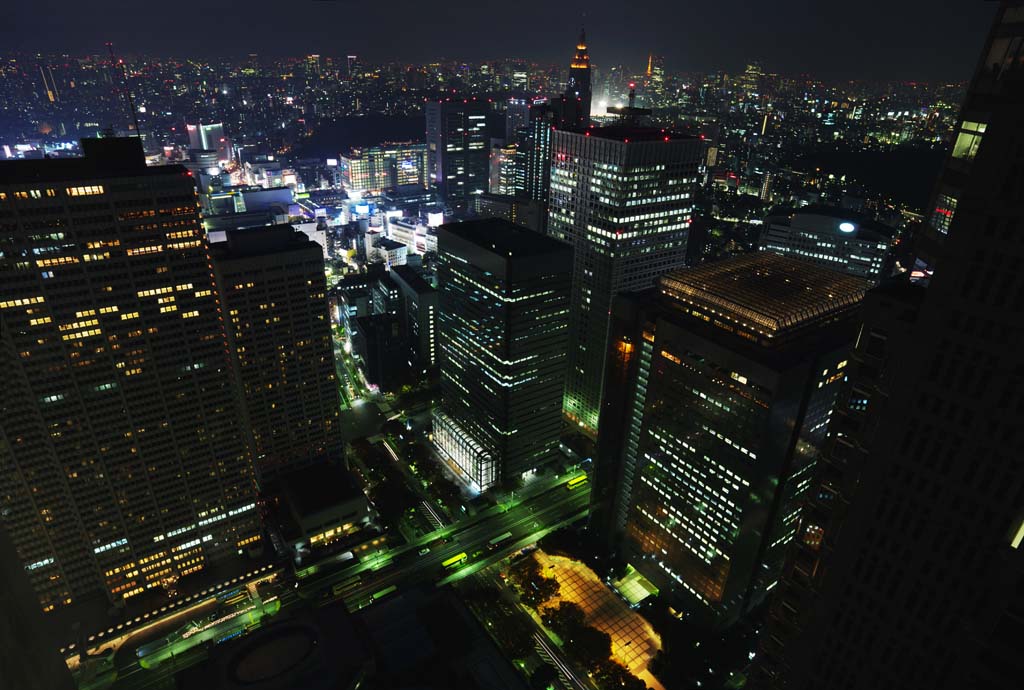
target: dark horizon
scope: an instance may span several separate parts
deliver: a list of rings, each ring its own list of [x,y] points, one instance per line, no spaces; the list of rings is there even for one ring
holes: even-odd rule
[[[443,59],[477,61],[519,57],[540,63],[567,64],[580,26],[585,24],[593,63],[598,68],[622,64],[638,71],[649,53],[663,54],[670,72],[740,71],[749,62],[760,61],[767,72],[810,75],[827,80],[958,81],[968,78],[995,8],[993,3],[961,3],[938,12],[933,4],[917,0],[895,6],[876,0],[860,3],[854,13],[842,6],[818,5],[786,0],[766,6],[747,0],[725,6],[680,7],[669,2],[650,2],[648,13],[623,22],[623,6],[600,2],[586,8],[556,7],[534,0],[516,4],[514,14],[502,6],[482,9],[465,0],[446,3],[443,10],[407,2],[354,7],[340,0],[305,0],[299,12],[285,12],[280,4],[263,0],[204,7],[186,31],[171,32],[152,27],[171,18],[146,16],[144,7],[121,0],[102,0],[86,5],[63,0],[45,0],[10,7],[0,37],[8,52],[103,54],[108,40],[120,53],[147,56],[241,57],[251,53],[275,57],[357,54],[372,62],[424,62]],[[45,31],[36,30],[39,15],[47,17]],[[244,11],[245,29],[235,30]]]

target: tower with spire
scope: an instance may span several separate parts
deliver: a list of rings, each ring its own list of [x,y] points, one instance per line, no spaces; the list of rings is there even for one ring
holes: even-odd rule
[[[585,29],[582,28],[574,56],[570,64],[570,75],[565,95],[568,99],[576,101],[578,108],[576,120],[579,128],[584,128],[589,125],[592,95],[591,65],[586,43]]]

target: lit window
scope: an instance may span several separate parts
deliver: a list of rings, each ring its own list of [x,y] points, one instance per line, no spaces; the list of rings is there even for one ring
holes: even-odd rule
[[[932,227],[943,234],[947,234],[957,207],[957,199],[949,195],[941,194],[938,197],[935,209],[933,211],[931,222]]]
[[[986,124],[968,121],[964,121],[954,145],[952,154],[953,158],[971,160],[975,157],[983,135],[986,129]]]
[[[92,186],[84,186],[67,188],[66,191],[69,196],[86,196],[102,194],[104,193],[104,189],[102,185],[96,185]]]

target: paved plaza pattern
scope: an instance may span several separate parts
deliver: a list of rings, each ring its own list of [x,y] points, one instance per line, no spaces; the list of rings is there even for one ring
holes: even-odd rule
[[[649,623],[618,596],[585,564],[538,550],[535,554],[545,576],[557,578],[560,587],[559,594],[548,602],[545,607],[556,607],[560,601],[573,602],[581,607],[585,614],[585,623],[609,634],[611,638],[612,654],[614,659],[628,668],[630,672],[642,680],[653,690],[664,690],[662,684],[647,670],[650,662],[661,648],[660,637]]]

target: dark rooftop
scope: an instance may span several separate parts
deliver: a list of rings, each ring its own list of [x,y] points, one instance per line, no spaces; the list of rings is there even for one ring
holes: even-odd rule
[[[529,229],[499,218],[486,218],[458,223],[450,223],[439,226],[439,231],[449,232],[456,237],[482,248],[503,256],[537,256],[570,250],[568,245]]]
[[[190,175],[181,165],[146,166],[144,154],[139,140],[135,138],[104,138],[100,139],[82,139],[83,158],[64,158],[0,161],[0,184],[25,184],[119,177],[159,175]]]
[[[276,254],[285,251],[306,248],[316,245],[303,233],[296,230],[289,224],[275,225],[226,230],[226,241],[212,243],[210,247],[211,255],[216,259],[233,259]]]
[[[319,462],[297,469],[275,478],[275,482],[282,488],[296,513],[301,516],[310,515],[326,510],[345,500],[363,497],[363,493],[350,473],[339,464],[328,462]]]
[[[391,268],[391,272],[417,293],[435,292],[435,288],[417,271],[411,267],[406,265],[396,266]]]
[[[766,223],[791,224],[794,218],[800,216],[821,216],[843,221],[850,221],[857,226],[858,235],[865,231],[871,233],[871,238],[879,241],[891,239],[896,234],[896,230],[861,213],[852,210],[836,207],[815,204],[797,208],[787,207],[774,207],[770,210],[765,219]]]
[[[584,136],[595,136],[599,138],[627,142],[669,141],[688,140],[695,140],[693,136],[660,128],[625,125],[609,125],[600,127],[591,127],[584,131]]]

